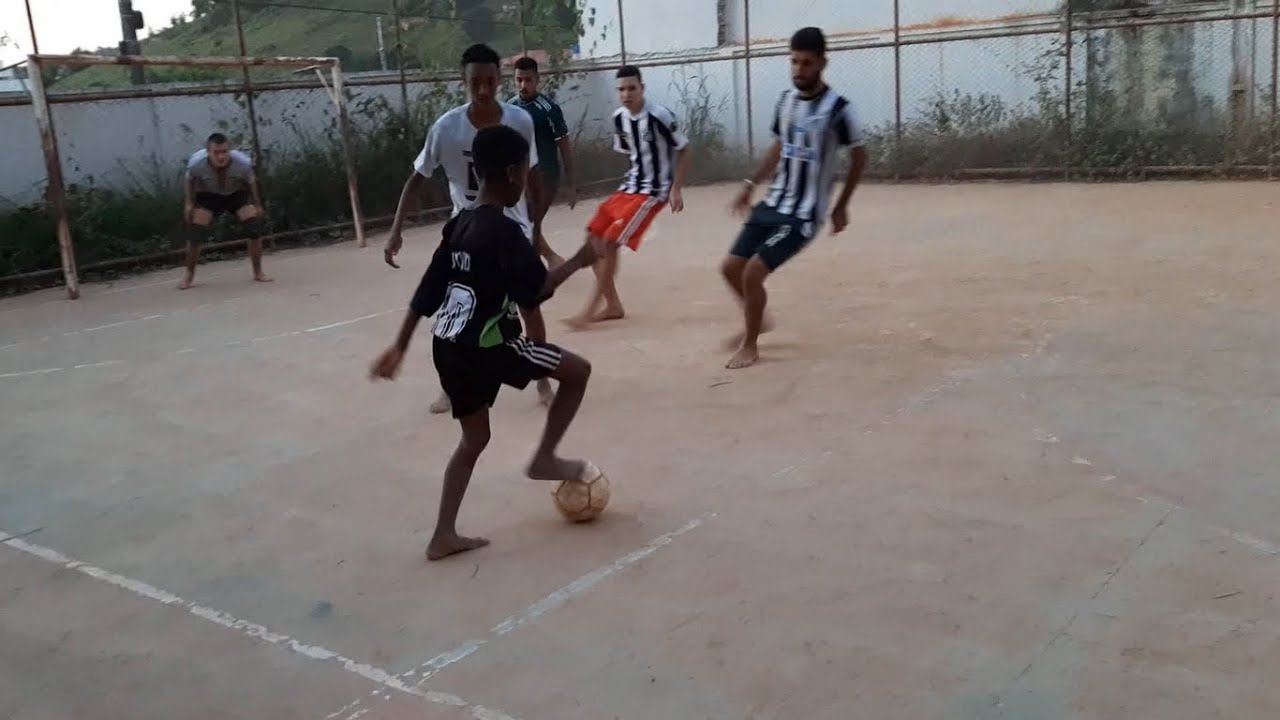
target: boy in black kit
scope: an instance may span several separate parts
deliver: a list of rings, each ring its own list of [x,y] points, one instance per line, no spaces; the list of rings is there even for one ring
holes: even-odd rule
[[[370,376],[391,380],[397,375],[420,317],[436,316],[432,331],[434,361],[443,388],[462,427],[462,438],[446,467],[437,527],[426,553],[430,561],[488,545],[488,539],[462,537],[455,532],[456,515],[478,458],[490,439],[489,410],[503,384],[523,389],[530,381],[550,377],[559,383],[539,445],[526,471],[529,478],[543,480],[591,479],[600,472],[585,461],[560,459],[555,452],[581,403],[592,367],[585,359],[557,346],[524,338],[517,308],[534,309],[573,273],[594,263],[597,253],[586,243],[569,261],[548,272],[517,223],[504,216],[504,209],[520,201],[528,172],[529,144],[516,130],[500,125],[479,130],[472,148],[475,174],[481,183],[475,208],[463,211],[445,225],[442,240],[414,296],[396,342],[375,361]]]

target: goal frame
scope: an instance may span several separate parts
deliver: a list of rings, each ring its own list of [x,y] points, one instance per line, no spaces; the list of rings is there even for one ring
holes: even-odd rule
[[[57,239],[66,291],[69,299],[79,299],[79,280],[66,197],[66,190],[57,136],[51,110],[51,104],[44,81],[44,68],[51,66],[81,67],[102,66],[141,67],[153,66],[172,67],[241,68],[246,74],[245,91],[251,91],[247,80],[249,68],[262,67],[295,68],[295,72],[302,73],[313,70],[337,110],[355,238],[358,247],[365,247],[364,216],[360,202],[353,144],[353,132],[344,88],[345,82],[340,60],[333,57],[173,57],[34,54],[28,56],[30,94],[46,168],[48,187],[46,197],[55,214]]]

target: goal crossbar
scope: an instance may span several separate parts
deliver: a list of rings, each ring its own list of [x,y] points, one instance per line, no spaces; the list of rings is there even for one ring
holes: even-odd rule
[[[246,92],[252,91],[248,84],[248,69],[254,67],[296,68],[295,72],[315,71],[324,90],[337,109],[355,239],[359,247],[365,247],[364,219],[359,197],[353,143],[353,131],[344,90],[345,80],[339,59],[332,57],[209,57],[119,56],[35,54],[28,56],[30,89],[33,108],[46,166],[48,189],[46,196],[55,214],[57,239],[67,295],[72,299],[79,298],[79,281],[61,161],[43,69],[52,66],[76,67],[111,66],[140,67],[166,66],[244,68]],[[330,74],[332,84],[325,82],[324,71]]]
[[[339,59],[332,57],[192,57],[122,55],[118,56],[104,56],[84,54],[58,55],[43,54],[29,56],[30,62],[39,64],[81,67],[110,65],[127,66],[176,66],[199,67],[300,67],[319,66],[329,68],[341,65]]]

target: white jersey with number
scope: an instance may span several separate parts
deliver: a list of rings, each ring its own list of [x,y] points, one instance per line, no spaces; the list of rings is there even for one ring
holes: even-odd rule
[[[415,170],[425,177],[430,177],[436,168],[443,168],[446,174],[453,207],[453,216],[473,207],[479,191],[479,182],[473,168],[471,148],[478,131],[468,116],[469,103],[451,110],[440,116],[430,129],[423,149],[414,164]],[[502,116],[500,123],[519,131],[530,144],[530,168],[536,166],[538,161],[532,117],[523,109],[507,104],[501,104]],[[521,225],[527,237],[532,238],[533,224],[527,211],[527,193],[515,206],[506,209],[506,215]]]

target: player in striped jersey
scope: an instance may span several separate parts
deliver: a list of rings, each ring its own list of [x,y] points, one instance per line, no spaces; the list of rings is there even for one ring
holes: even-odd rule
[[[595,265],[596,287],[582,313],[568,321],[571,326],[581,328],[591,323],[622,318],[625,314],[616,286],[620,250],[624,245],[634,251],[638,250],[644,234],[657,215],[669,204],[674,213],[682,212],[684,206],[682,194],[689,162],[689,140],[679,129],[675,116],[670,110],[658,104],[646,101],[641,73],[635,66],[624,66],[617,71],[617,88],[621,105],[613,117],[615,151],[629,155],[631,166],[619,190],[600,206],[588,227],[589,239],[601,249],[601,258]]]
[[[819,230],[829,211],[833,234],[843,231],[848,223],[848,205],[868,161],[862,130],[850,103],[825,84],[822,74],[827,64],[825,38],[820,28],[808,27],[795,32],[790,42],[793,89],[785,91],[779,101],[772,130],[776,139],[754,176],[746,180],[734,204],[738,214],[747,214],[755,186],[773,175],[773,182],[763,201],[754,207],[722,266],[722,274],[744,308],[745,329],[730,342],[738,349],[725,366],[731,370],[750,366],[758,360],[758,335],[767,328],[764,315],[768,297],[764,285],[768,276],[806,247]],[[843,189],[834,205],[828,205],[839,161],[838,149],[849,148],[849,161]]]

